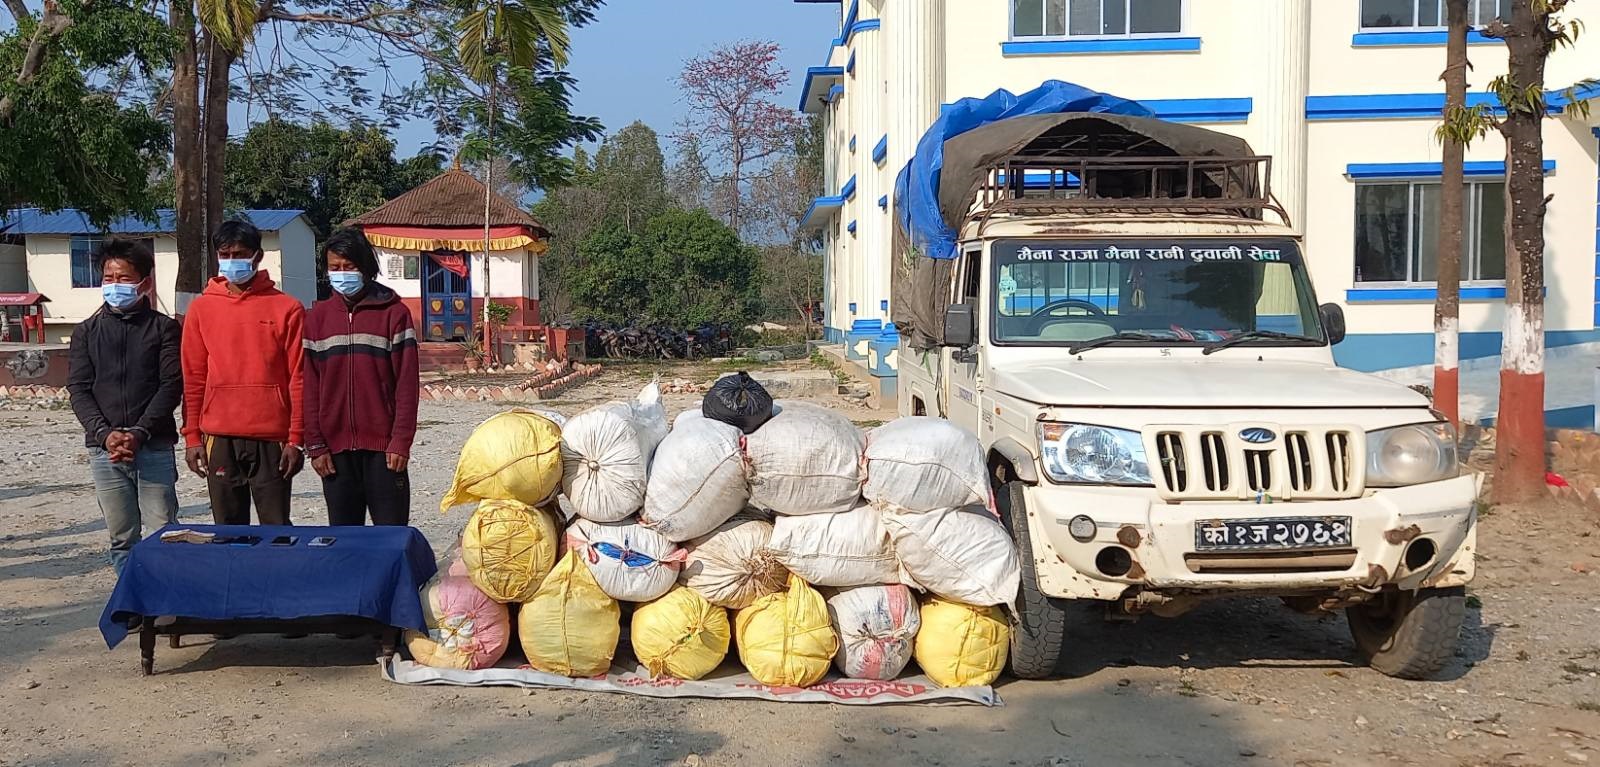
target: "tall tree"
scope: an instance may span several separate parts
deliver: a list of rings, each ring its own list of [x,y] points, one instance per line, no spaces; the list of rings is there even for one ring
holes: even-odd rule
[[[813,305],[821,298],[823,278],[821,242],[814,236],[809,236],[798,227],[811,201],[822,193],[825,143],[824,123],[819,116],[812,116],[791,131],[790,148],[774,160],[770,172],[752,185],[752,210],[759,212],[751,221],[762,242],[772,243],[762,250],[764,275],[763,290],[768,316],[790,315],[809,335],[812,330]]]
[[[763,169],[763,161],[783,151],[798,120],[792,108],[779,106],[774,100],[787,84],[787,75],[779,63],[780,45],[770,41],[744,41],[722,46],[686,62],[677,80],[688,106],[688,126],[676,136],[681,142],[698,135],[703,152],[724,171],[721,184],[725,195],[724,219],[734,231],[744,232],[743,203],[748,182]]]
[[[1559,47],[1570,46],[1581,28],[1580,23],[1560,17],[1570,0],[1511,0],[1510,18],[1495,19],[1484,31],[1485,36],[1502,39],[1508,51],[1508,73],[1494,78],[1490,87],[1505,115],[1498,119],[1485,107],[1470,111],[1478,126],[1497,128],[1506,143],[1507,248],[1507,287],[1496,452],[1494,493],[1497,501],[1506,502],[1534,499],[1543,493],[1545,465],[1544,374],[1544,221],[1548,200],[1544,192],[1542,122],[1549,113],[1545,96],[1545,68],[1549,55]],[[1588,103],[1576,97],[1577,90],[1595,87],[1598,81],[1586,80],[1566,89],[1567,108],[1587,117]]]
[[[642,121],[636,121],[605,140],[597,152],[589,185],[602,193],[607,205],[606,214],[618,217],[626,230],[633,232],[643,228],[645,222],[669,208],[665,162],[657,133]]]
[[[712,180],[701,145],[700,137],[685,125],[680,127],[675,135],[676,153],[675,161],[668,172],[668,190],[677,207],[688,210],[710,208],[712,204],[710,198]]]
[[[21,2],[6,2],[14,27],[0,32],[0,160],[0,219],[6,209],[22,206],[82,209],[97,224],[130,212],[150,216],[159,203],[148,181],[164,163],[170,137],[166,127],[151,111],[139,88],[124,88],[125,84],[150,78],[167,67],[176,46],[161,18],[143,8],[116,4],[91,6],[70,17],[57,5],[36,16]]]
[[[1438,236],[1435,317],[1435,360],[1433,398],[1434,406],[1452,422],[1459,422],[1459,296],[1465,228],[1464,146],[1473,138],[1471,129],[1461,130],[1466,106],[1467,73],[1468,0],[1445,0],[1447,15],[1446,67],[1441,77],[1445,84],[1446,97],[1443,120],[1436,134],[1442,146],[1442,166]]]

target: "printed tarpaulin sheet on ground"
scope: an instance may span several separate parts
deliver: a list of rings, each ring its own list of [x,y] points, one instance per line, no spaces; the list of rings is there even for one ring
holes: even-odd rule
[[[692,698],[755,699],[783,702],[828,703],[851,705],[874,705],[903,703],[1004,705],[991,686],[942,688],[920,675],[889,681],[851,680],[831,675],[821,683],[808,688],[778,687],[759,684],[736,663],[730,661],[703,680],[651,679],[645,668],[614,665],[606,676],[576,679],[536,671],[528,667],[505,666],[477,671],[451,670],[428,667],[396,657],[380,667],[383,678],[396,683],[412,685],[491,686],[562,689],[622,693],[663,698]]]

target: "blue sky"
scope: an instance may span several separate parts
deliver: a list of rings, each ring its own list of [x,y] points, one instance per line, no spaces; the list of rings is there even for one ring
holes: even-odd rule
[[[608,0],[593,24],[573,32],[573,45],[569,70],[579,82],[575,113],[599,117],[609,134],[638,119],[667,135],[684,112],[674,80],[685,60],[721,44],[744,39],[770,39],[782,45],[782,62],[792,79],[779,98],[779,104],[798,103],[799,77],[807,66],[821,65],[830,40],[838,33],[838,4],[795,3],[790,0]],[[432,140],[432,129],[424,124],[407,125],[397,136],[397,155],[408,156]]]

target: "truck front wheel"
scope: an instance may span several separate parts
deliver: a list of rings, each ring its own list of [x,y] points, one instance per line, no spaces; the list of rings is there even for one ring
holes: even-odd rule
[[[1368,603],[1347,608],[1346,616],[1359,653],[1374,670],[1392,677],[1417,680],[1430,678],[1441,670],[1454,656],[1465,615],[1465,597],[1463,587],[1389,592]]]
[[[1063,650],[1066,618],[1066,600],[1047,597],[1039,590],[1035,556],[1029,532],[1023,482],[1012,481],[1001,486],[997,501],[1001,517],[1017,546],[1021,569],[1021,582],[1017,602],[1017,621],[1012,630],[1010,646],[1010,662],[1013,675],[1023,679],[1037,679],[1052,676]]]

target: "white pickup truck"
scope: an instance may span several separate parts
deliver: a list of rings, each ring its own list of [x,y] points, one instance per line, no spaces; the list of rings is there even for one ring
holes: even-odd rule
[[[1400,678],[1428,678],[1452,659],[1465,612],[1464,586],[1473,578],[1478,478],[1460,469],[1455,433],[1423,396],[1402,385],[1335,366],[1331,349],[1345,334],[1339,306],[1316,304],[1301,242],[1265,188],[1267,160],[1220,139],[1235,151],[1183,157],[1147,139],[1178,129],[1182,148],[1202,144],[1208,131],[1128,118],[1094,128],[1100,135],[1094,157],[1062,152],[1063,133],[1083,132],[1088,117],[1066,115],[1059,126],[978,166],[969,207],[956,213],[957,257],[930,274],[908,258],[896,278],[897,299],[921,300],[924,344],[910,333],[899,350],[899,405],[903,415],[938,415],[978,433],[989,457],[998,510],[1020,548],[1024,572],[1010,662],[1017,677],[1050,676],[1062,652],[1067,600],[1102,600],[1118,612],[1172,616],[1213,597],[1272,596],[1308,613],[1344,609],[1359,653],[1374,669]],[[944,309],[937,327],[929,327],[927,306]],[[960,173],[946,149],[946,183]],[[1106,145],[1138,149],[1106,155]]]

